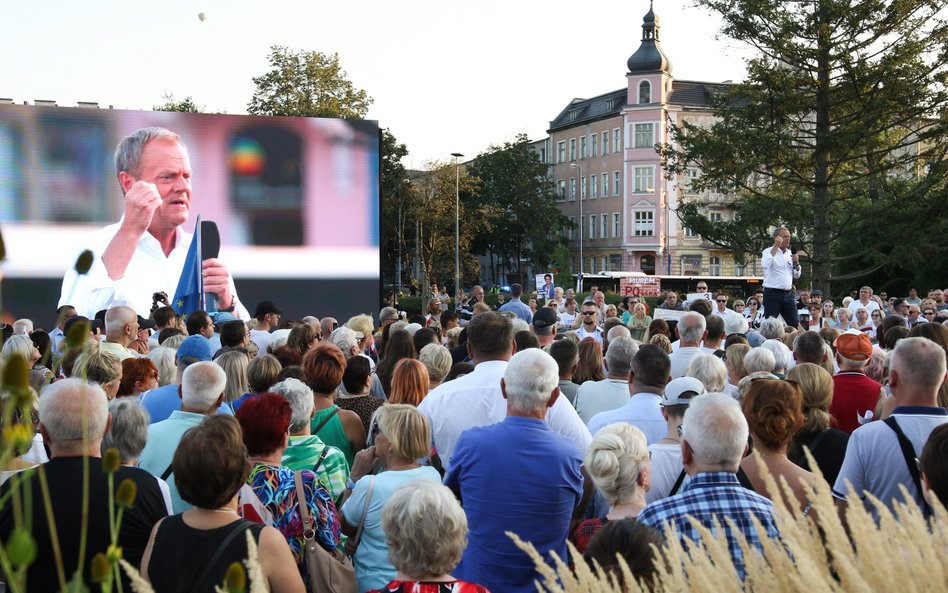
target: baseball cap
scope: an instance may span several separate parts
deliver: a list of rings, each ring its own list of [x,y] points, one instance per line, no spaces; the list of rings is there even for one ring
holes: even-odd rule
[[[814,290],[810,292],[810,296],[812,297],[815,296],[822,297],[823,295],[822,291],[818,290]]]
[[[282,315],[282,311],[271,301],[265,300],[259,303],[256,308],[254,315],[255,318],[259,318],[272,313]]]
[[[213,319],[215,324],[222,324],[228,322],[238,320],[231,312],[222,311],[215,314]]]
[[[841,335],[837,338],[836,345],[837,352],[843,357],[850,360],[868,360],[872,354],[872,345],[868,336],[864,333],[847,333]]]
[[[192,335],[183,340],[178,348],[176,358],[180,362],[184,362],[189,365],[195,362],[204,361],[211,361],[212,355],[210,344],[208,340],[202,336],[198,335]]]
[[[544,328],[552,326],[557,323],[557,316],[550,307],[542,307],[533,316],[533,325],[538,328]]]
[[[766,339],[765,339],[761,333],[755,330],[747,333],[746,336],[748,340],[749,345],[753,348],[761,346]]]
[[[666,406],[689,405],[694,397],[706,393],[706,389],[701,381],[692,377],[681,377],[673,380],[668,383],[665,388],[662,404]]]

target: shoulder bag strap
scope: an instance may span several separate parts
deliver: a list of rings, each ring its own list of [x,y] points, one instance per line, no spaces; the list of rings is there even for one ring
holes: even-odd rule
[[[365,503],[356,532],[352,539],[353,540],[351,547],[353,550],[357,548],[361,540],[361,538],[364,527],[368,509],[372,496],[374,488],[376,476],[372,475],[370,482],[369,489],[367,493]]]
[[[923,515],[926,519],[931,516],[932,510],[924,499],[920,473],[917,463],[917,457],[913,445],[906,436],[894,417],[891,416],[882,421],[896,433],[902,454],[919,496],[922,496],[922,507]]]
[[[668,496],[671,496],[677,493],[682,485],[686,475],[685,469],[682,469],[677,479],[672,488],[669,492]]]
[[[338,412],[340,408],[337,405],[335,408],[315,429],[311,431],[311,434],[315,435],[335,416]]]
[[[208,562],[201,574],[196,580],[191,589],[192,592],[199,592],[207,590],[207,579],[223,553],[232,541],[249,527],[250,523],[246,520],[238,519],[236,527],[229,532]]]
[[[314,473],[316,473],[328,454],[329,445],[326,444],[316,463],[311,471]]]
[[[173,473],[172,464],[169,463],[169,465],[160,476],[161,479],[166,481],[171,474]]]
[[[315,526],[305,496],[302,480],[302,474],[300,470],[294,471],[294,478],[299,512],[303,523],[304,535],[304,539],[306,539],[306,533],[311,530],[315,533]]]

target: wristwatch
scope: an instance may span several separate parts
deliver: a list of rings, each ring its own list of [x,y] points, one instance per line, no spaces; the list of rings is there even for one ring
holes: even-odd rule
[[[345,484],[345,488],[348,490],[354,490],[356,483],[350,478],[352,477],[347,477]]]
[[[236,305],[236,297],[232,297],[232,302],[230,307],[221,309],[218,309],[219,312],[227,312],[231,313],[235,311]]]

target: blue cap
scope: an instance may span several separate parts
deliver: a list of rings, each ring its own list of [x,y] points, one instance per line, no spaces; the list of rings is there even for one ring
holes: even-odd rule
[[[214,315],[214,324],[222,324],[227,322],[239,320],[230,312],[222,311],[224,312],[219,312]]]
[[[182,362],[186,366],[196,362],[205,361],[211,361],[212,355],[210,344],[208,340],[202,336],[198,335],[192,335],[182,341],[178,348],[176,358],[178,362]]]
[[[749,345],[754,348],[759,347],[763,344],[766,339],[760,332],[755,330],[747,333],[746,336],[748,340]]]

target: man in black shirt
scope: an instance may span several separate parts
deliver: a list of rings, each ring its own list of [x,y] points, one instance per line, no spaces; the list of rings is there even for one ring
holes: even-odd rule
[[[104,471],[100,452],[101,442],[110,422],[105,393],[98,386],[76,379],[67,379],[53,384],[44,391],[39,405],[40,431],[51,452],[51,460],[42,466],[48,486],[52,519],[46,514],[37,468],[13,477],[0,487],[0,497],[4,497],[14,482],[21,480],[16,496],[22,496],[28,480],[32,503],[24,508],[32,513],[26,520],[37,543],[36,559],[27,572],[26,590],[39,593],[60,591],[60,577],[69,582],[77,569],[82,523],[84,457],[88,458],[88,501],[87,540],[82,569],[83,580],[90,591],[99,591],[101,587],[90,578],[90,560],[98,553],[105,553],[111,543],[109,519],[109,493],[108,474]],[[117,544],[122,550],[122,557],[135,566],[139,565],[152,528],[157,521],[167,515],[167,509],[156,478],[139,468],[119,467],[112,478],[115,491],[124,480],[131,479],[138,487],[132,508],[124,510]],[[6,543],[14,527],[13,503],[9,499],[0,511],[0,539]],[[57,533],[63,572],[59,573],[50,536],[51,522]],[[123,571],[123,590],[130,591],[131,587]],[[86,438],[83,442],[83,412],[86,417]]]

